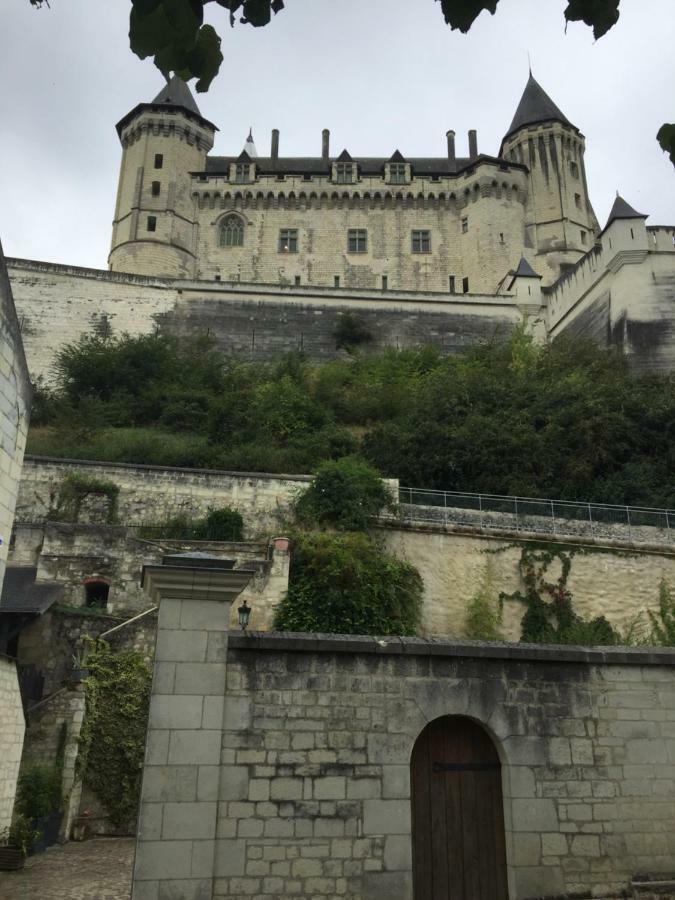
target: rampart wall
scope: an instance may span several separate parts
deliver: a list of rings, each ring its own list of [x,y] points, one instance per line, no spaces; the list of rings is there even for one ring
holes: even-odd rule
[[[345,354],[337,348],[334,333],[344,313],[358,314],[373,337],[371,349],[436,345],[445,353],[454,353],[472,345],[505,335],[522,319],[522,312],[512,297],[475,294],[426,293],[297,287],[282,279],[280,284],[252,284],[161,279],[22,260],[10,260],[10,274],[32,378],[54,379],[53,363],[57,349],[85,334],[114,335],[163,333],[184,336],[212,336],[223,352],[250,359],[268,359],[285,352],[302,350],[316,360],[329,360]]]

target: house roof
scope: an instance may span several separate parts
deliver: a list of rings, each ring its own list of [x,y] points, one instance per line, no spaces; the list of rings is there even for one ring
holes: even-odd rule
[[[24,566],[16,567],[7,566],[0,601],[0,613],[41,615],[60,599],[63,592],[63,586],[52,582],[44,583],[36,582],[37,568],[33,566]]]
[[[513,119],[505,137],[524,127],[549,121],[557,121],[573,127],[571,123],[554,102],[530,73],[526,86]]]
[[[482,154],[474,159],[460,157],[453,161],[446,157],[430,158],[407,158],[406,161],[411,164],[413,174],[417,176],[451,176],[484,162],[510,169],[525,169],[523,165]],[[332,164],[337,158],[309,157],[280,157],[275,159],[268,156],[255,159],[258,174],[271,175],[277,174],[330,176]],[[357,164],[361,175],[382,176],[385,170],[385,164],[391,161],[391,157],[347,157]],[[230,163],[238,161],[236,156],[207,156],[205,172],[196,174],[228,174]]]

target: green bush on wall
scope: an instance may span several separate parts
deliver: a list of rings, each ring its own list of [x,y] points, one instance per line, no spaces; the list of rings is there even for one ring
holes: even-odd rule
[[[191,519],[183,514],[164,521],[144,526],[139,530],[139,536],[143,538],[152,538],[161,537],[166,539],[204,541],[229,541],[238,542],[244,540],[244,525],[242,516],[239,512],[228,507],[222,508],[209,508],[207,516],[200,519]]]
[[[29,820],[34,821],[51,815],[60,811],[62,806],[62,775],[60,766],[34,763],[23,768],[18,780],[15,807],[16,813],[24,816]]]
[[[296,535],[293,541],[288,592],[277,608],[274,625],[278,630],[344,634],[401,635],[415,635],[421,611],[423,584],[419,573],[414,567],[383,552],[372,539],[363,534],[342,534],[312,533]]]
[[[319,467],[310,486],[296,503],[296,515],[302,524],[333,527],[345,531],[365,530],[371,518],[388,506],[393,506],[393,500],[379,473],[372,466],[354,457],[346,457],[341,459],[324,463]]]

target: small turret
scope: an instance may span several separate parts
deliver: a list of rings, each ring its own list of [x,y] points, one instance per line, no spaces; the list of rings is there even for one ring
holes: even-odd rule
[[[525,246],[533,246],[542,257],[542,265],[547,283],[556,278],[565,265],[576,262],[593,244],[599,228],[588,194],[584,160],[585,145],[583,136],[548,95],[531,73],[513,119],[501,146],[500,157],[526,165],[529,171],[529,193],[526,214]]]
[[[648,217],[638,212],[620,196],[618,191],[607,222],[600,236],[604,248],[614,254],[621,251],[629,251],[638,250],[645,251],[649,249],[648,236],[645,222]]]
[[[541,300],[541,284],[542,276],[536,273],[525,257],[521,257],[518,268],[509,272],[506,281],[506,292],[515,294],[518,300],[523,303],[534,303],[539,304]]]
[[[195,229],[194,201],[191,196],[191,172],[205,169],[207,152],[212,148],[216,127],[202,116],[187,84],[175,75],[151,102],[138,104],[116,126],[123,148],[109,265],[112,271],[172,277],[192,277],[195,273]]]

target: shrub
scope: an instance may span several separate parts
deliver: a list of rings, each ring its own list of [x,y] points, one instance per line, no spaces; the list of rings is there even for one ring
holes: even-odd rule
[[[301,522],[333,527],[344,531],[365,530],[370,518],[377,515],[384,507],[392,505],[393,500],[380,475],[373,467],[355,457],[346,457],[339,460],[325,462],[319,467],[311,485],[296,503],[296,514]]]
[[[492,580],[488,571],[483,583],[470,600],[467,609],[465,632],[466,637],[471,640],[492,641],[502,640],[501,626],[502,622],[502,606],[493,592],[492,585]]]
[[[385,553],[366,534],[298,534],[293,541],[288,592],[277,608],[274,625],[278,630],[354,634],[393,635],[414,635],[421,611],[423,585],[421,577],[414,567]]]
[[[15,805],[17,813],[32,821],[48,816],[61,810],[62,803],[61,770],[59,766],[35,763],[28,766],[23,769],[19,777]]]
[[[139,536],[143,538],[162,537],[166,539],[204,541],[243,541],[243,518],[239,512],[228,507],[217,509],[209,508],[207,516],[200,519],[191,519],[185,515],[175,516],[164,521],[146,525],[139,529]]]
[[[647,611],[652,629],[651,640],[655,645],[664,646],[675,646],[675,601],[668,582],[662,578],[659,589],[659,608],[658,613]]]
[[[337,348],[350,351],[359,346],[373,341],[373,335],[364,323],[362,318],[355,314],[347,312],[341,315],[338,323],[333,332]]]

